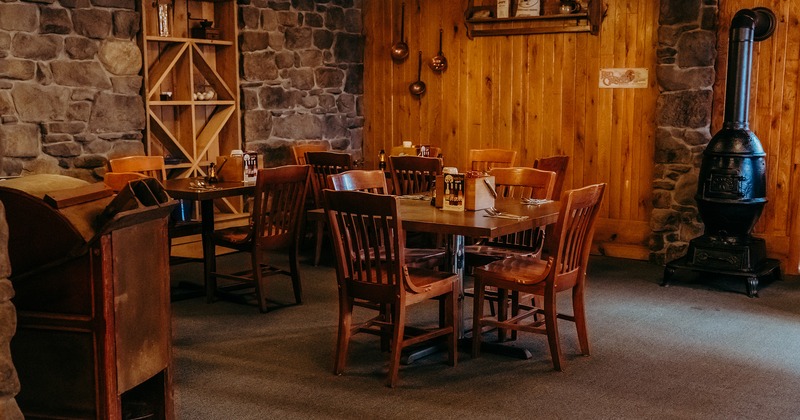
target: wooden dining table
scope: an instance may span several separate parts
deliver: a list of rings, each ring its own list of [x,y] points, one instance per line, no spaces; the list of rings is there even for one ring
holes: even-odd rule
[[[445,235],[448,260],[448,267],[459,277],[459,295],[458,304],[459,308],[458,333],[461,339],[466,338],[463,306],[464,296],[464,252],[465,238],[490,239],[538,227],[544,227],[557,221],[560,206],[560,202],[552,201],[534,205],[522,203],[520,199],[497,198],[495,208],[502,213],[509,215],[525,216],[521,218],[491,217],[484,211],[459,211],[445,210],[432,206],[429,198],[420,198],[420,196],[398,196],[398,212],[406,231],[422,232]],[[403,362],[408,363],[425,356],[437,349],[425,349],[403,357]],[[308,212],[308,217],[315,220],[325,219],[322,208]]]
[[[211,259],[215,257],[215,248],[212,238],[215,228],[214,199],[252,194],[255,188],[255,183],[235,182],[219,182],[211,184],[197,183],[203,178],[182,178],[180,179],[168,179],[163,182],[164,189],[171,197],[176,199],[195,200],[200,202],[201,233],[203,260],[203,279],[206,298],[209,303],[213,302],[215,298],[216,283],[211,273]],[[198,185],[206,185],[199,189]]]

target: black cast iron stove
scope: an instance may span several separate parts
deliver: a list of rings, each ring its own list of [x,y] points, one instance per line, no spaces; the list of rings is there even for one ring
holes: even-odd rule
[[[756,297],[759,279],[770,276],[780,278],[779,261],[766,258],[766,245],[764,239],[753,237],[751,233],[766,203],[766,170],[765,153],[759,140],[749,127],[750,84],[753,42],[768,39],[774,31],[776,19],[774,13],[765,7],[739,10],[731,22],[726,87],[724,123],[721,130],[713,136],[704,153],[700,171],[696,198],[699,212],[705,225],[705,234],[690,241],[687,255],[667,264],[662,285],[666,286],[678,269],[687,269],[708,274],[718,274],[722,277],[744,278],[748,296]]]

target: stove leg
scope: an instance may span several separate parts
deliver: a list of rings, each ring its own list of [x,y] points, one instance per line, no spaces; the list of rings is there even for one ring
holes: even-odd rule
[[[666,266],[668,267],[665,267],[664,273],[662,281],[660,285],[663,287],[667,287],[672,277],[675,273],[676,269],[673,267]]]
[[[747,293],[748,297],[752,298],[754,297],[758,297],[758,291],[757,293],[758,283],[758,277],[752,276],[746,278],[746,285]]]

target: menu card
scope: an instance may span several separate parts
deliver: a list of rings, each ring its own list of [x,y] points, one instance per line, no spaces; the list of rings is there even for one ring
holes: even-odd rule
[[[443,210],[459,211],[465,211],[465,178],[464,174],[444,174],[444,179]]]

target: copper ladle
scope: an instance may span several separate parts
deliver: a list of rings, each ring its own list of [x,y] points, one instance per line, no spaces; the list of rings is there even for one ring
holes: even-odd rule
[[[401,29],[400,40],[392,46],[391,51],[391,56],[393,60],[399,62],[404,60],[408,57],[409,53],[409,48],[407,44],[404,40],[404,23],[405,7],[405,3],[402,4],[401,19]]]
[[[444,30],[440,29],[439,46],[439,50],[438,54],[431,58],[429,62],[429,66],[433,71],[438,72],[442,72],[446,70],[448,65],[447,60],[442,51],[442,43],[443,31]]]
[[[412,95],[418,96],[422,95],[425,91],[426,87],[425,83],[421,79],[422,57],[422,51],[419,51],[418,74],[418,80],[414,82],[409,86],[409,90]]]

